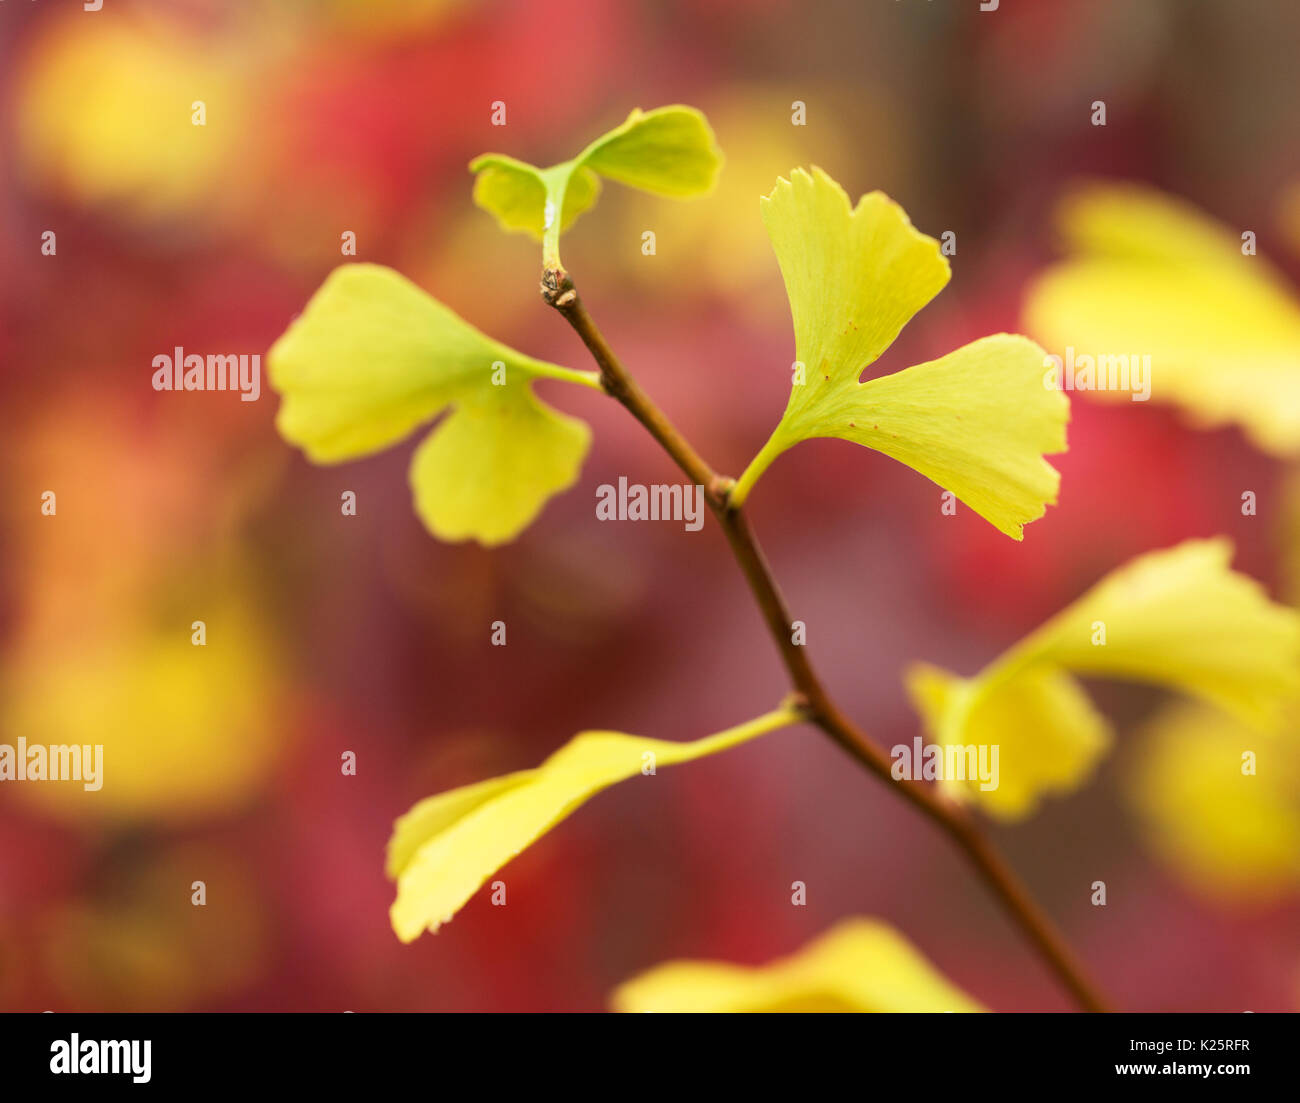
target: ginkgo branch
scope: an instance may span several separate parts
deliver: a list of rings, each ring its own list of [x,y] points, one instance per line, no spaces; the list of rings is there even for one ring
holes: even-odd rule
[[[736,480],[717,474],[672,424],[621,363],[587,311],[566,271],[557,266],[544,270],[541,289],[544,299],[566,319],[583,341],[598,366],[603,388],[639,421],[692,481],[703,487],[711,510],[720,524],[779,651],[806,717],[867,769],[935,822],[955,843],[1079,1006],[1092,1012],[1109,1010],[1104,999],[1086,976],[1064,938],[988,840],[970,814],[927,782],[894,779],[889,756],[852,722],[828,695],[807,656],[806,647],[793,643],[790,613],[740,504],[729,497]]]

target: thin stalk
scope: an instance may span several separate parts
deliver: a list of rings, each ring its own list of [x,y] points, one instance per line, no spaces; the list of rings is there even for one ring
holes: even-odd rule
[[[778,442],[775,433],[764,445],[741,474],[731,491],[729,500],[732,510],[738,509],[744,504],[752,487],[775,459],[785,450],[785,446]]]
[[[735,480],[717,474],[681,435],[620,362],[586,310],[565,270],[557,266],[543,271],[542,297],[564,317],[583,341],[598,366],[603,389],[622,404],[653,436],[690,480],[705,488],[706,498],[745,577],[786,668],[803,714],[873,775],[890,786],[937,825],[954,842],[1039,955],[1080,1006],[1087,1011],[1108,1011],[1107,1003],[1088,979],[1061,934],[985,836],[969,813],[929,783],[894,779],[889,755],[846,717],[828,695],[808,658],[806,647],[793,643],[790,613],[740,504],[732,496]],[[751,486],[758,473],[754,473],[744,488]],[[764,468],[776,453],[765,457]]]
[[[798,702],[788,699],[776,709],[745,722],[696,741],[692,748],[701,757],[723,751],[774,731],[802,722],[805,718],[804,711]]]

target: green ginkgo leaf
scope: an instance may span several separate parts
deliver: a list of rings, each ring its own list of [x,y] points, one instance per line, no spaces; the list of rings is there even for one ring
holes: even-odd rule
[[[800,715],[791,707],[785,706],[743,724],[693,742],[671,742],[606,731],[580,732],[539,766],[448,791],[422,800],[397,821],[388,846],[386,870],[397,883],[397,896],[389,912],[393,929],[401,941],[410,942],[426,930],[435,931],[453,916],[493,874],[600,791],[637,774],[715,754],[797,721]]]
[[[778,455],[803,440],[837,436],[897,458],[951,492],[1004,533],[1021,540],[1023,524],[1038,518],[1056,498],[1060,477],[1042,455],[1065,450],[1069,405],[1064,393],[1044,383],[1047,366],[1044,350],[1025,337],[1003,334],[982,338],[939,359],[860,383],[861,372],[884,352],[908,321],[946,285],[951,271],[935,240],[915,230],[902,209],[882,193],[872,192],[852,208],[842,187],[816,167],[811,174],[797,169],[762,201],[762,212],[787,288],[795,330],[797,358],[791,396],[781,422],[730,493],[733,506],[742,504],[758,478]]]
[[[477,174],[473,200],[494,215],[505,230],[525,232],[543,243],[545,266],[559,268],[559,236],[599,198],[601,176],[654,194],[685,199],[706,193],[714,186],[723,158],[706,118],[694,108],[674,104],[647,112],[635,109],[622,125],[596,139],[573,159],[542,169],[502,154],[485,154],[472,161],[469,168]]]
[[[560,226],[561,232],[567,230],[579,215],[595,204],[601,189],[600,179],[588,168],[580,168],[560,174],[553,170],[540,171],[528,164],[503,155],[486,154],[473,161],[470,168],[477,173],[473,193],[475,204],[493,214],[505,230],[530,234],[537,241],[542,241],[546,219],[548,185],[564,191],[564,205]]]
[[[590,433],[585,423],[555,411],[532,393],[534,379],[551,378],[599,388],[598,375],[535,360],[485,336],[401,275],[380,265],[352,264],[335,269],[267,356],[270,382],[283,398],[276,424],[284,438],[302,448],[312,462],[327,464],[354,459],[389,447],[444,412],[449,411],[416,452],[409,473],[416,509],[431,533],[444,540],[474,539],[489,545],[510,541],[532,521],[549,497],[573,484],[589,445]]]

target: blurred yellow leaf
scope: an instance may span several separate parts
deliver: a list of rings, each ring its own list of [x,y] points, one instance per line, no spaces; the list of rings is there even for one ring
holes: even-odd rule
[[[107,207],[136,216],[172,218],[201,211],[208,216],[237,189],[240,175],[232,170],[249,110],[249,92],[239,59],[212,41],[189,35],[163,19],[143,20],[122,12],[110,19],[89,17],[50,22],[21,60],[16,75],[15,127],[19,166],[31,183],[87,205]],[[204,125],[194,125],[194,102],[204,103]]]
[[[909,941],[888,925],[878,920],[853,919],[843,921],[790,957],[752,968],[711,961],[681,961],[662,964],[622,984],[610,998],[614,1010],[624,1012],[887,1012],[979,1012],[985,1009],[942,976]]]
[[[1073,676],[1058,667],[1046,663],[1024,668],[1013,677],[964,679],[927,664],[914,664],[907,673],[907,689],[931,736],[943,747],[998,747],[996,787],[986,788],[976,781],[957,782],[942,780],[956,796],[977,800],[981,807],[998,818],[1012,820],[1029,815],[1043,797],[1053,793],[1066,793],[1082,786],[1112,742],[1110,727]]]
[[[136,399],[119,387],[80,380],[75,388],[52,392],[44,407],[33,407],[9,443],[9,463],[21,485],[58,487],[57,514],[36,520],[19,495],[2,508],[7,566],[17,595],[0,669],[0,744],[102,746],[103,787],[87,792],[79,782],[5,785],[6,792],[59,816],[90,821],[190,821],[240,808],[267,785],[294,731],[285,716],[286,676],[274,636],[260,611],[262,593],[241,538],[241,525],[264,498],[263,478],[276,467],[239,421],[225,423],[211,412],[141,420]],[[206,645],[192,644],[194,621],[205,622]]]
[[[5,743],[23,735],[28,744],[103,746],[101,788],[87,792],[81,782],[24,783],[11,787],[59,814],[96,819],[158,818],[184,820],[222,812],[244,801],[263,780],[283,745],[271,648],[260,627],[236,594],[221,583],[203,598],[207,645],[193,646],[188,618],[163,627],[140,623],[126,610],[114,631],[106,635],[79,633],[74,626],[38,640],[22,637],[8,658],[3,682]]]
[[[1243,255],[1240,232],[1219,224],[1183,201],[1136,184],[1094,184],[1081,188],[1061,205],[1060,217],[1069,257],[1046,270],[1031,286],[1025,308],[1025,327],[1058,356],[1123,357],[1132,365],[1150,357],[1149,394],[1153,400],[1178,405],[1196,425],[1238,424],[1257,447],[1281,456],[1300,453],[1300,301],[1280,273],[1261,255]],[[1135,391],[1130,368],[1129,387],[1087,390],[1095,398],[1129,400]]]
[[[1270,601],[1258,583],[1230,569],[1231,542],[1221,539],[1187,541],[1171,549],[1149,553],[1112,572],[1070,606],[973,677],[966,680],[925,664],[913,665],[906,677],[909,691],[931,737],[944,747],[999,746],[998,788],[982,789],[976,780],[944,779],[952,795],[974,801],[999,818],[1016,819],[1032,813],[1042,795],[1079,788],[1110,744],[1109,728],[1068,672],[1155,683],[1210,702],[1263,729],[1275,724],[1300,691],[1300,613]]]
[[[1136,736],[1135,758],[1126,779],[1126,791],[1145,828],[1145,836],[1156,852],[1197,892],[1212,899],[1268,901],[1300,892],[1300,747],[1291,731],[1263,732],[1248,727],[1229,714],[1197,703],[1182,702],[1165,709]]]
[[[1283,707],[1300,688],[1300,613],[1270,600],[1260,583],[1229,568],[1234,548],[1227,538],[1185,541],[1175,547],[1142,555],[1108,575],[1006,656],[1004,670],[1046,658],[1078,673],[1138,680],[1167,686],[1223,707],[1249,723],[1269,727],[1280,719]],[[1105,642],[1097,643],[1099,625],[1103,626]]]

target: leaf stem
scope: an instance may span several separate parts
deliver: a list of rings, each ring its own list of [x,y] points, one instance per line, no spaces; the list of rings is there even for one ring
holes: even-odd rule
[[[750,491],[758,480],[771,464],[786,448],[777,441],[775,432],[754,457],[736,482],[730,493],[729,500],[730,507],[734,510],[741,508],[746,500]]]
[[[599,372],[581,371],[538,362],[531,373],[537,378],[546,378],[560,380],[574,384],[588,387],[598,390],[605,389]]]
[[[1061,934],[985,836],[972,816],[930,783],[894,779],[889,756],[846,717],[824,689],[807,656],[806,648],[793,642],[790,613],[741,506],[745,492],[761,472],[751,463],[739,502],[732,496],[738,483],[713,471],[624,368],[585,308],[565,270],[557,266],[545,268],[542,281],[542,297],[564,317],[581,338],[597,364],[603,389],[618,401],[649,431],[692,482],[704,486],[707,500],[748,583],[794,687],[793,701],[804,715],[866,769],[888,785],[935,823],[958,847],[1053,973],[1085,1011],[1108,1011],[1107,1003],[1086,977]]]
[[[779,729],[803,722],[806,718],[805,712],[800,703],[790,697],[774,710],[700,740],[695,744],[702,754],[719,752]]]

